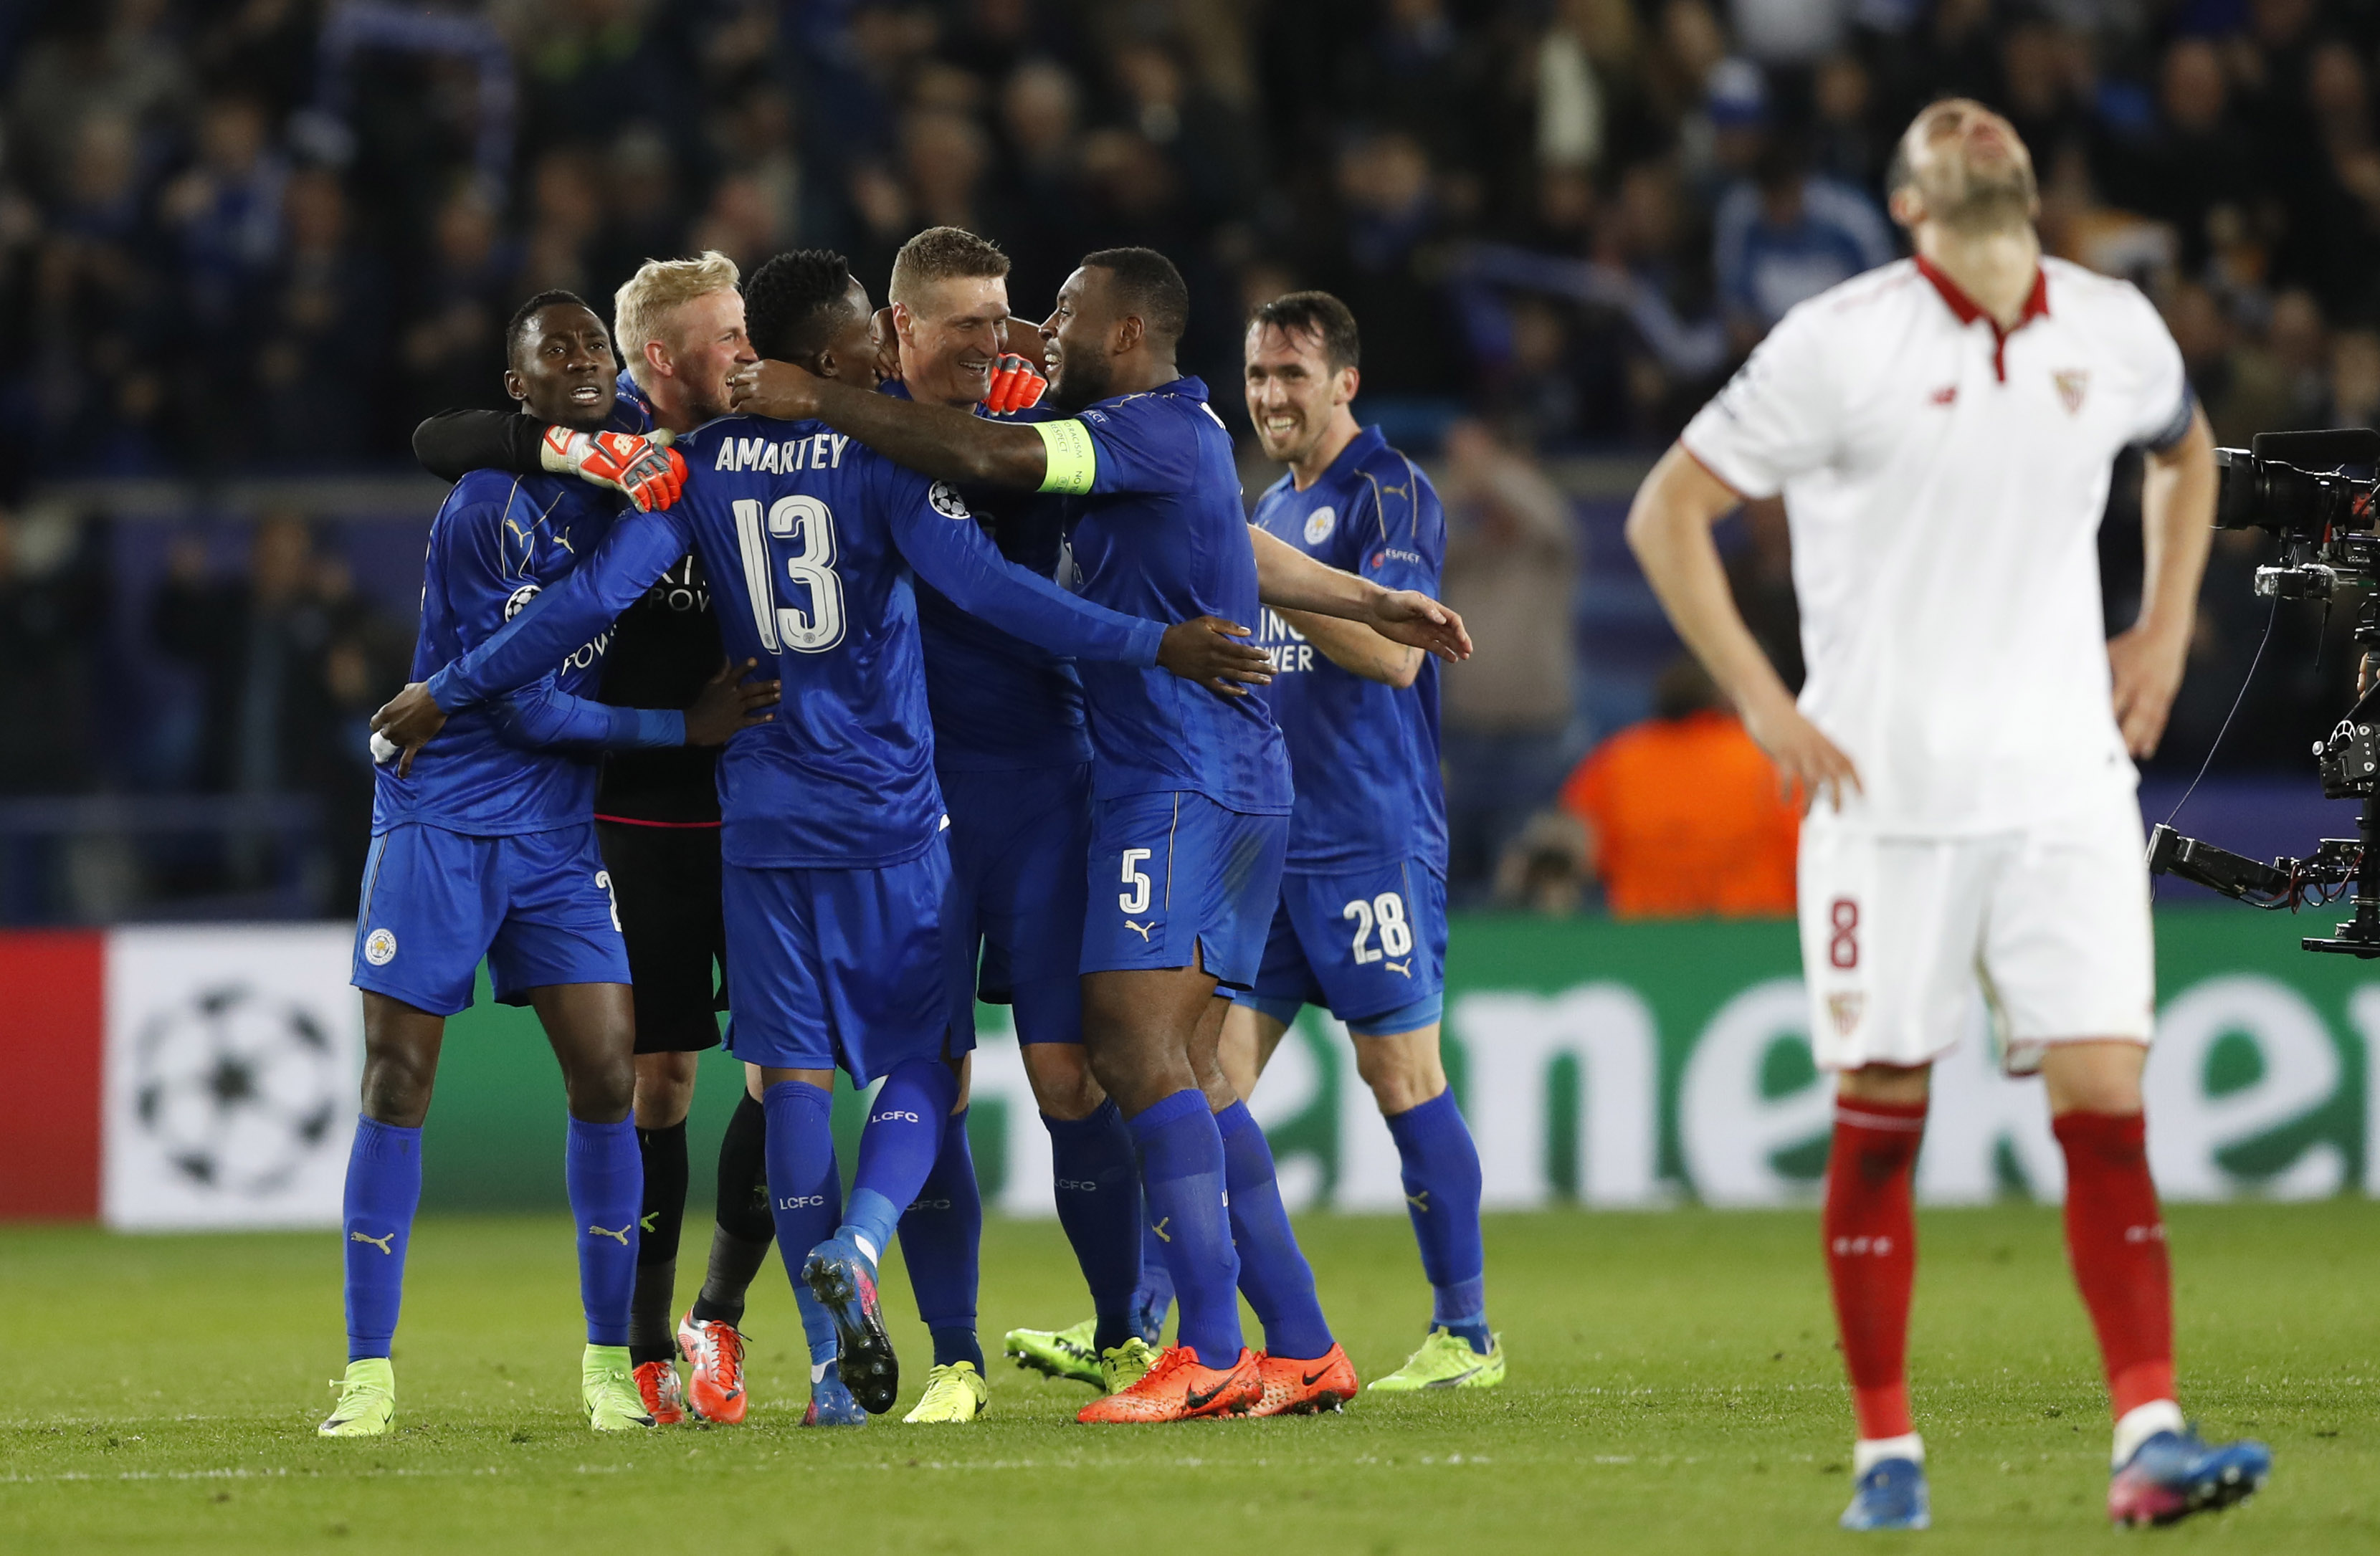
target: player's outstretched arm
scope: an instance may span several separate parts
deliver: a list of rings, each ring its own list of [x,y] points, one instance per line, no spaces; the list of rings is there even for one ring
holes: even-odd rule
[[[1245,695],[1245,684],[1269,684],[1271,663],[1263,651],[1245,642],[1248,627],[1205,615],[1168,626],[1115,612],[1070,593],[1038,574],[1008,562],[961,508],[955,520],[929,501],[902,500],[892,504],[896,543],[917,574],[961,608],[1056,654],[1158,667],[1227,695]]]
[[[495,469],[521,475],[538,475],[543,469],[540,457],[547,424],[531,416],[490,409],[467,408],[441,411],[418,424],[412,435],[412,448],[418,464],[444,480],[456,481],[474,469]]]
[[[568,748],[592,750],[669,748],[688,745],[686,715],[679,710],[646,710],[613,705],[560,691],[552,674],[539,682],[494,700],[490,706],[497,712],[496,735],[504,744],[522,749]]]
[[[945,481],[1030,491],[1044,490],[1050,471],[1048,438],[1068,432],[1045,433],[1034,426],[988,420],[966,410],[899,398],[819,377],[784,361],[764,360],[739,369],[728,381],[734,412],[785,420],[819,419],[906,468]],[[1082,434],[1078,424],[1053,423],[1076,437]]]
[[[1468,658],[1473,643],[1458,614],[1416,590],[1390,590],[1372,581],[1319,562],[1264,530],[1252,526],[1248,529],[1256,553],[1260,598],[1266,605],[1358,623],[1395,643],[1411,645],[1452,662]]]
[[[401,749],[399,772],[408,772],[415,754],[438,733],[448,716],[537,681],[572,651],[603,630],[689,549],[689,538],[673,516],[615,523],[595,552],[555,586],[541,592],[499,631],[425,682],[410,684],[372,715],[372,732]]]
[[[1679,444],[1672,444],[1639,488],[1627,519],[1626,538],[1672,624],[1739,711],[1747,730],[1776,763],[1789,796],[1797,789],[1804,808],[1823,794],[1840,810],[1845,790],[1861,791],[1855,764],[1804,717],[1740,614],[1711,533],[1712,526],[1742,500]]]
[[[683,458],[671,448],[665,432],[645,435],[618,432],[581,432],[519,414],[482,409],[457,409],[440,413],[417,425],[412,439],[417,462],[440,478],[456,481],[471,470],[485,468],[530,475],[544,473],[572,476],[624,493],[643,512],[669,508],[680,494],[686,475]]]
[[[2182,439],[2166,450],[2150,452],[2144,473],[2142,503],[2144,560],[2141,611],[2133,626],[2108,641],[2114,711],[2127,748],[2137,760],[2155,754],[2182,678],[2194,626],[2195,604],[2211,544],[2217,482],[2213,432],[2203,409],[2198,409]]]

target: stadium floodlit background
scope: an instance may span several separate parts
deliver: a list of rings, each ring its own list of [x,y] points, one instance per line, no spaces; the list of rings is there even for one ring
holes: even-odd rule
[[[2010,114],[2034,151],[2051,251],[2138,282],[2164,311],[2224,444],[2266,430],[2380,423],[2380,8],[2317,0],[20,0],[0,6],[0,1217],[154,1229],[334,1223],[359,1039],[345,965],[372,788],[363,723],[404,678],[436,483],[409,464],[412,423],[448,406],[501,404],[499,327],[517,298],[558,285],[601,303],[644,257],[837,247],[880,299],[894,247],[936,222],[991,234],[1014,256],[1013,305],[1035,319],[1081,251],[1146,242],[1177,260],[1194,293],[1187,359],[1237,432],[1239,325],[1249,304],[1305,285],[1346,298],[1366,331],[1360,413],[1429,465],[1451,519],[1446,589],[1481,648],[1443,682],[1455,927],[1449,1059],[1487,1158],[1491,1304],[1515,1358],[1508,1392],[1295,1425],[1300,1464],[1201,1431],[1205,1470],[1065,1437],[1057,1388],[995,1378],[1001,1432],[925,1471],[1013,1468],[939,1482],[1015,1520],[972,1526],[915,1497],[887,1525],[934,1549],[1137,1527],[1125,1502],[1255,1532],[1327,1547],[1657,1535],[1729,1550],[1827,1533],[1848,1441],[1810,1214],[1828,1106],[1808,1063],[1774,811],[1710,777],[1741,732],[1703,700],[1619,535],[1629,492],[1665,443],[1790,304],[1899,251],[1877,186],[1897,131],[1932,95],[1972,92]],[[376,1455],[369,1494],[307,1436],[336,1345],[336,1265],[326,1240],[277,1234],[128,1241],[87,1230],[0,1230],[0,1332],[58,1338],[72,1365],[20,1363],[0,1430],[0,1544],[559,1540],[552,1508],[633,1465],[576,1435],[562,1383],[526,1376],[561,1331],[560,1096],[525,1015],[481,1006],[450,1029],[407,1319],[408,1420],[447,1421]],[[2380,1459],[2369,1191],[2380,1181],[2380,979],[2293,949],[2304,927],[2169,892],[2160,918],[2163,1041],[2150,1074],[2156,1171],[2170,1199],[2309,1202],[2176,1212],[2188,1396],[2281,1447],[2283,1479],[2238,1519],[2370,1550]],[[2062,1186],[2036,1093],[1992,1076],[1972,1046],[1944,1094],[1919,1185],[1936,1217],[1915,1357],[1920,1402],[1961,1402],[1975,1463],[1937,1470],[1945,1539],[2090,1533],[2099,1394],[2044,1201]],[[2253,682],[2183,821],[2241,852],[2272,854],[2346,828],[2302,755],[2353,681],[2345,625],[2251,598],[2258,541],[2219,539],[2190,675],[2143,803],[2161,820],[2206,760],[2273,620]],[[1365,1370],[1394,1364],[1416,1326],[1392,1151],[1333,1031],[1311,1016],[1257,1100],[1294,1204],[1374,1213],[1309,1222],[1323,1290]],[[990,1010],[975,1121],[993,1228],[985,1329],[1075,1316],[1030,1093]],[[741,1549],[766,1454],[810,1444],[701,1438],[674,1493],[644,1473],[620,1529],[686,1527],[685,1491],[717,1499],[715,1544]],[[1799,663],[1782,515],[1756,505],[1723,531],[1739,601],[1789,675]],[[2110,623],[2129,621],[2138,573],[2137,470],[2120,471],[2101,545]],[[1091,1510],[1034,1477],[1130,1473],[1173,1487]],[[698,1259],[707,1148],[735,1078],[705,1069],[687,1259]],[[820,1466],[919,1469],[895,1431],[818,1450]],[[1686,866],[1725,884],[1746,921],[1714,925],[1664,888]],[[790,1426],[799,1366],[758,1416]],[[1247,492],[1274,479],[1249,444]]]

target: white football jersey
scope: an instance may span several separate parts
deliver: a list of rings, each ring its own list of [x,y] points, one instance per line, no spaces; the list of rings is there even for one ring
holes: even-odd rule
[[[2095,541],[2116,457],[2129,444],[2168,448],[2188,432],[2193,404],[2178,348],[2153,307],[2133,286],[2061,261],[2045,260],[2023,321],[2006,335],[1945,277],[1921,261],[1899,261],[1795,306],[1681,436],[1687,452],[1744,497],[1785,496],[1807,675],[1800,707],[1857,764],[1865,791],[1842,820],[1879,833],[1944,836],[2003,831],[2065,815],[2137,779],[2112,715]]]

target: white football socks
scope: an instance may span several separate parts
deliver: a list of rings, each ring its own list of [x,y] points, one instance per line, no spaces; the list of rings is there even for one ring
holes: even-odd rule
[[[2123,1415],[2115,1424],[2110,1468],[2119,1468],[2130,1460],[2146,1440],[2159,1432],[2182,1433],[2188,1425],[2177,1402],[2170,1400],[2158,1400],[2138,1406]]]
[[[1854,1477],[1863,1476],[1879,1462],[1894,1459],[1904,1459],[1923,1465],[1925,1457],[1922,1437],[1916,1432],[1892,1438],[1857,1441],[1854,1450]]]

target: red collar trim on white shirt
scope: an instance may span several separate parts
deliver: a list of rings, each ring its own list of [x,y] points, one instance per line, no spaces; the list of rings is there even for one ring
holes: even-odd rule
[[[2013,330],[2004,330],[1950,278],[1921,255],[1915,261],[1917,270],[1930,282],[1962,326],[1983,320],[1991,326],[1995,338],[1994,366],[1998,382],[2006,383],[2004,356],[2006,341]],[[2034,318],[2049,316],[2046,274],[2037,267],[2034,285],[2022,310],[2016,328],[2022,328]]]

